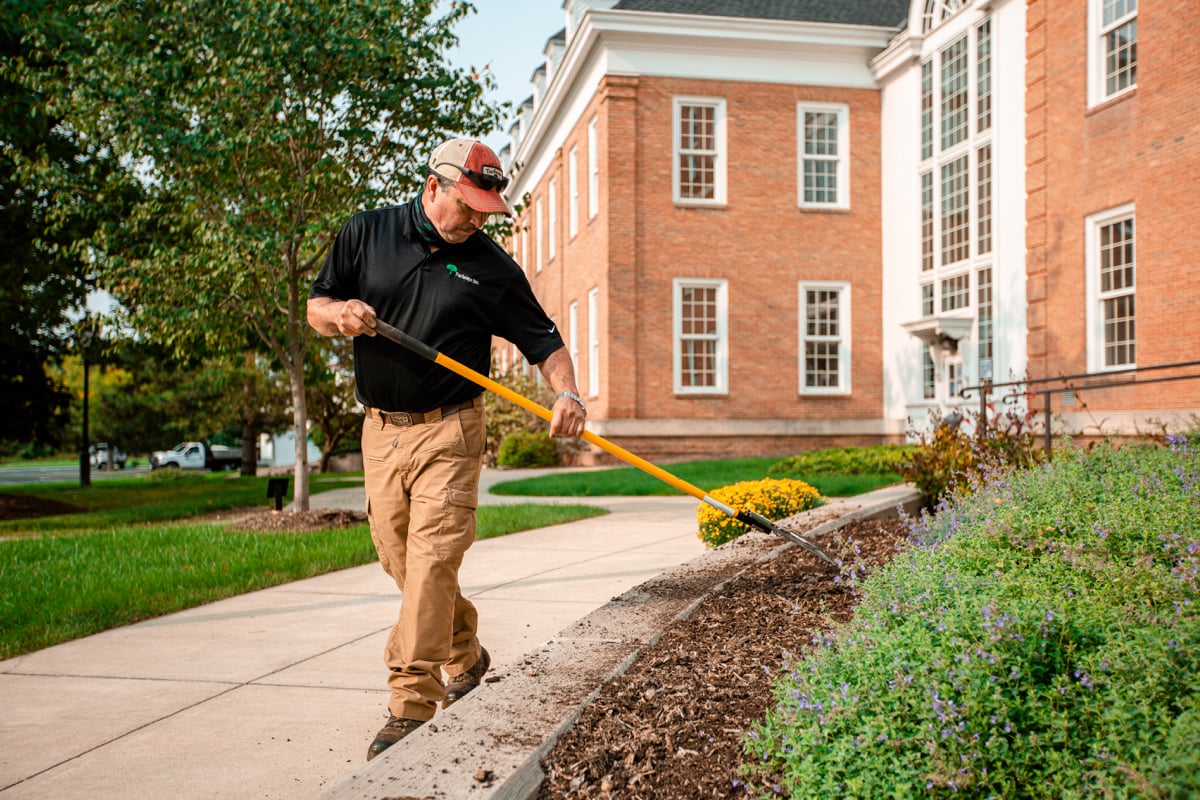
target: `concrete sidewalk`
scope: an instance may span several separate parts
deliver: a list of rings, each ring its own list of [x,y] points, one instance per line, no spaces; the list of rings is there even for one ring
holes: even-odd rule
[[[248,594],[92,636],[0,662],[0,798],[59,798],[81,794],[95,800],[115,798],[313,798],[363,767],[367,745],[386,718],[386,673],[382,663],[383,645],[399,609],[399,592],[376,563]],[[510,670],[555,634],[627,590],[705,552],[696,535],[696,500],[689,497],[554,499],[550,502],[592,502],[612,510],[605,516],[478,542],[469,551],[461,574],[463,590],[480,609],[482,639],[492,656],[494,674]],[[364,508],[361,488],[316,494],[313,507]],[[532,470],[485,470],[481,502],[530,501],[486,494],[494,482],[540,473]]]

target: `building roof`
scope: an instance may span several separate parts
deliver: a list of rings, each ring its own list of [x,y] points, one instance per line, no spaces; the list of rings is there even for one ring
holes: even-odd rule
[[[619,0],[613,10],[636,11],[747,18],[898,27],[906,21],[911,0]]]

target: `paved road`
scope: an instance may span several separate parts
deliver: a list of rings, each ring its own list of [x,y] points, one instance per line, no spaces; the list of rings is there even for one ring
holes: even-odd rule
[[[0,485],[59,482],[78,482],[80,475],[79,465],[63,466],[24,466],[11,464],[0,467]],[[113,477],[129,477],[148,474],[150,470],[146,466],[117,469],[112,471],[93,469],[89,472],[93,481],[107,479]]]

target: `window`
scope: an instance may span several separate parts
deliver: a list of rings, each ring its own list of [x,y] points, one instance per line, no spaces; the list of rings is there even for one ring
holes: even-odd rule
[[[926,61],[921,66],[921,82],[920,109],[921,129],[920,133],[921,149],[921,159],[927,159],[933,156],[933,65],[932,61]]]
[[[589,204],[589,220],[597,215],[599,208],[599,170],[598,147],[598,120],[594,115],[588,124],[587,135],[587,143],[588,151],[587,155],[589,178],[588,182]]]
[[[969,307],[970,301],[970,281],[968,272],[942,280],[941,285],[941,308],[943,312]]]
[[[967,155],[941,166],[941,243],[941,259],[944,266],[967,259],[970,254],[969,227],[969,196]]]
[[[578,368],[579,360],[578,337],[578,301],[572,301],[568,307],[568,351],[572,361],[572,365]]]
[[[556,178],[551,177],[548,184],[548,200],[549,214],[547,235],[548,241],[548,260],[554,260],[556,253],[557,203]]]
[[[954,15],[967,4],[967,0],[926,0],[923,13],[922,26],[922,32],[927,33],[937,28],[940,24]]]
[[[520,248],[522,256],[521,264],[523,272],[527,273],[527,268],[529,256],[528,243],[528,225],[521,225],[520,236]]]
[[[925,272],[934,269],[934,211],[933,200],[934,196],[932,172],[925,172],[920,175],[921,188],[921,271]]]
[[[535,221],[536,227],[534,232],[536,248],[536,271],[541,272],[543,265],[543,235],[544,231],[543,218],[543,200],[539,197],[536,202],[535,207]]]
[[[589,397],[598,397],[600,390],[600,369],[599,365],[600,351],[599,320],[599,289],[595,287],[588,292],[588,344],[589,350],[588,375],[588,385],[587,389]]]
[[[849,208],[848,106],[842,105],[821,105],[803,104],[798,107],[798,127],[801,137],[798,162],[800,166],[799,206],[804,207]]]
[[[1125,206],[1087,219],[1088,251],[1088,273],[1087,277],[1089,332],[1088,351],[1089,371],[1136,367],[1135,264],[1135,220],[1132,206]]]
[[[941,149],[947,149],[964,140],[968,133],[968,39],[965,34],[943,50],[941,56]]]
[[[977,249],[980,254],[989,254],[992,250],[992,172],[991,143],[979,148],[977,152],[976,182],[977,190]]]
[[[800,285],[801,324],[800,339],[800,351],[802,360],[800,393],[849,393],[850,329],[850,286],[845,283],[807,283]]]
[[[991,369],[994,356],[994,317],[992,271],[990,267],[978,270],[977,275],[978,334],[977,341],[978,376],[981,381],[992,377]]]
[[[1094,105],[1136,87],[1137,53],[1137,0],[1089,0],[1089,27],[1091,34],[1091,54],[1089,60],[1089,102]]]
[[[977,83],[976,106],[976,132],[982,132],[991,129],[992,103],[992,97],[991,93],[992,85],[991,20],[989,16],[984,22],[977,26],[977,60],[976,65]]]
[[[727,281],[721,280],[675,279],[674,284],[674,328],[675,334],[674,383],[676,392],[684,394],[706,394],[727,392]]]
[[[933,360],[930,346],[922,343],[922,399],[927,400],[932,400],[936,398],[936,368]]]
[[[720,204],[725,203],[725,101],[721,99],[676,97],[674,105],[674,163],[675,167],[674,200],[681,203]]]
[[[568,214],[569,238],[573,239],[578,233],[579,189],[578,180],[578,156],[576,147],[572,146],[568,155]]]
[[[934,298],[935,290],[933,283],[924,283],[920,285],[921,293],[921,312],[923,318],[929,318],[934,316],[935,306]]]

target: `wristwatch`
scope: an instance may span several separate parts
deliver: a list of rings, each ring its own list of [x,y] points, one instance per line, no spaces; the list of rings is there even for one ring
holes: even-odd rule
[[[564,397],[570,398],[577,403],[585,415],[587,414],[587,409],[585,404],[581,397],[574,393],[569,391],[564,391],[556,394],[556,399]]]

